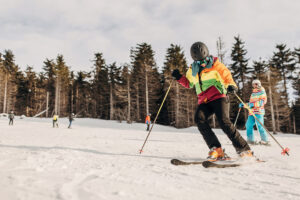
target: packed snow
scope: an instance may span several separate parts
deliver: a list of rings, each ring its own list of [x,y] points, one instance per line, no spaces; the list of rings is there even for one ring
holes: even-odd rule
[[[291,149],[290,156],[282,156],[280,148],[272,139],[270,147],[257,145],[252,147],[255,155],[266,162],[245,164],[240,167],[220,169],[212,168],[204,169],[201,165],[187,166],[175,166],[170,163],[170,159],[175,158],[194,161],[201,160],[207,156],[208,149],[196,127],[178,129],[159,125],[155,125],[142,154],[139,151],[147,135],[145,124],[135,123],[131,124],[95,119],[75,119],[72,128],[68,129],[68,118],[59,119],[59,128],[52,128],[52,119],[42,118],[16,118],[13,126],[8,126],[8,119],[0,116],[0,200],[102,200],[136,199],[140,200],[157,199],[184,199],[227,200],[270,199],[275,200],[300,199],[300,136],[289,134],[280,134],[275,136],[282,145]],[[237,156],[229,140],[221,130],[215,129],[217,135],[229,155],[233,157]],[[245,138],[245,130],[240,132]],[[257,132],[256,134],[257,141],[259,138]]]

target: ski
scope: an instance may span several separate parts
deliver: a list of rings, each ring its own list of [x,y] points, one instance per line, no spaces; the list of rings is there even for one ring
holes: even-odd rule
[[[179,165],[196,165],[201,164],[205,161],[184,161],[177,159],[172,159],[171,162],[171,164],[178,166]]]
[[[179,165],[200,165],[207,161],[206,159],[201,161],[184,161],[177,159],[172,159],[171,162],[171,164],[178,166]],[[232,161],[230,160],[223,160],[226,161]]]
[[[204,161],[203,163],[202,161],[202,166],[206,168],[221,168],[236,167],[241,166],[241,164],[233,163],[223,163],[225,164],[219,163],[208,161]]]
[[[247,163],[235,163],[239,161],[237,160],[231,160],[233,159],[227,160],[209,161],[208,160],[198,161],[184,161],[177,159],[172,159],[171,162],[171,164],[178,166],[183,165],[201,165],[206,168],[223,168],[234,167],[238,167]],[[257,158],[255,161],[256,162],[266,162],[263,160],[261,160]],[[252,163],[254,162],[249,162]]]
[[[246,164],[250,164],[257,163],[266,162],[266,161],[258,159],[257,157],[256,160],[255,159],[253,163],[253,159],[251,162],[233,163],[219,163],[215,162],[207,161],[202,162],[202,166],[206,168],[221,168],[238,167]]]

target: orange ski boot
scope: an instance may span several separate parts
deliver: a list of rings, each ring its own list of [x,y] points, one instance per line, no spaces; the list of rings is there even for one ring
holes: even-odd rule
[[[208,161],[213,161],[211,162],[215,161],[220,160],[226,160],[230,158],[225,154],[223,149],[220,146],[219,148],[213,147],[209,152],[209,154],[207,158]]]
[[[240,151],[239,155],[241,158],[252,157],[254,157],[254,153],[250,150],[245,151],[241,152]]]

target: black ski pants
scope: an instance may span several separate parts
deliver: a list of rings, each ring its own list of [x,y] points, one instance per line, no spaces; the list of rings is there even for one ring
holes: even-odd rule
[[[204,139],[206,143],[210,149],[214,147],[221,147],[221,144],[209,125],[208,118],[214,113],[216,117],[221,128],[225,133],[231,141],[237,152],[239,153],[243,151],[250,150],[250,147],[237,130],[232,123],[229,118],[228,107],[228,98],[220,98],[213,101],[207,103],[199,104],[195,114],[195,121],[201,134],[202,134]]]

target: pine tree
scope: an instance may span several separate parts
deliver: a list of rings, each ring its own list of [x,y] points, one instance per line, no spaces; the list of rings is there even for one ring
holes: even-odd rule
[[[36,82],[35,93],[35,105],[34,112],[36,117],[36,115],[41,116],[46,116],[48,109],[47,111],[48,105],[47,104],[49,100],[47,97],[48,97],[49,93],[47,93],[47,80],[43,73],[38,73],[40,74],[36,75],[36,79],[35,84]]]
[[[271,67],[271,65],[266,63],[267,68],[265,74],[260,75],[260,80],[263,87],[265,88],[267,96],[267,102],[265,106],[265,126],[269,129],[267,130],[272,130],[275,135],[279,130],[280,132],[279,121],[279,115],[278,108],[281,101],[280,100],[280,95],[277,86],[280,81],[279,71],[275,68]]]
[[[293,114],[294,126],[297,134],[300,134],[300,79],[298,78],[297,82],[295,84],[298,89],[297,92],[297,98],[293,107]]]
[[[115,120],[116,118],[116,116],[120,115],[120,113],[116,113],[115,109],[117,104],[120,93],[119,92],[119,86],[121,83],[121,68],[116,65],[116,63],[112,63],[112,64],[108,66],[109,74],[108,72],[109,81],[109,85],[110,93],[109,91],[110,101],[110,120]]]
[[[284,113],[287,116],[283,117],[284,121],[287,121],[286,127],[284,129],[286,132],[291,131],[291,118],[290,113],[291,115],[291,110],[289,107],[289,95],[288,88],[289,86],[292,82],[294,80],[293,73],[295,69],[295,63],[291,50],[286,48],[286,45],[282,44],[280,44],[275,46],[277,50],[278,51],[274,52],[271,62],[272,67],[277,68],[280,73],[281,81],[282,79],[283,83],[277,86],[281,88],[282,98],[282,99],[285,103],[287,105],[282,107]]]
[[[300,72],[300,48],[295,48],[293,54],[295,61],[295,65],[294,76],[295,78],[293,82],[293,88],[297,89],[296,90],[295,95],[296,95],[296,99],[294,104],[292,108],[292,113],[293,125],[294,133],[299,134],[300,134],[300,76],[299,78]]]
[[[90,74],[86,72],[82,71],[78,71],[74,81],[74,90],[75,88],[73,100],[74,102],[74,111],[76,114],[76,116],[91,117],[90,113],[92,108],[92,99],[90,95],[91,94],[90,85],[88,81],[87,80],[90,76]],[[70,115],[71,111],[71,109],[69,112]]]
[[[68,94],[69,89],[68,88],[70,82],[69,75],[69,68],[65,63],[63,55],[58,55],[56,59],[55,70],[56,80],[55,105],[55,113],[62,116],[68,116],[69,113],[67,104],[69,99]]]
[[[274,52],[271,62],[272,66],[278,69],[280,73],[281,78],[283,81],[283,85],[282,85],[285,98],[287,105],[289,102],[288,91],[287,87],[288,89],[289,82],[293,80],[292,74],[295,69],[295,66],[294,59],[290,50],[291,49],[286,49],[286,45],[282,44],[278,44],[280,45],[276,45],[277,52]]]
[[[298,85],[300,77],[299,78],[300,74],[300,46],[297,50],[297,48],[294,49],[293,55],[295,63],[294,70],[292,75],[293,81],[293,87],[296,91],[296,95],[297,94],[299,98],[300,96],[299,89],[299,85]]]
[[[4,85],[3,104],[3,113],[8,112],[15,109],[14,108],[14,107],[16,99],[17,85],[16,87],[15,81],[16,73],[17,73],[19,69],[17,65],[15,63],[15,57],[12,51],[10,50],[5,50],[3,57],[2,64],[3,68],[2,69],[4,73]]]
[[[165,123],[170,124],[178,128],[186,127],[192,124],[189,122],[191,121],[190,117],[191,115],[190,108],[191,108],[190,104],[193,104],[190,97],[195,94],[194,90],[188,90],[181,86],[177,81],[173,81],[173,84],[170,91],[167,99],[165,105],[164,109],[161,115],[160,121],[165,124]],[[187,67],[187,63],[185,58],[184,53],[181,47],[177,45],[171,44],[167,51],[166,58],[164,63],[163,72],[163,79],[164,81],[162,98],[164,97],[171,83],[172,78],[171,74],[174,69],[178,69],[182,74],[185,74]]]
[[[266,74],[265,73],[268,66],[268,63],[264,60],[263,60],[260,58],[259,57],[259,61],[253,61],[253,67],[251,72],[254,74],[253,79],[258,79],[260,80],[264,78]]]
[[[252,73],[254,70],[249,66],[248,65],[248,59],[246,57],[247,52],[245,48],[245,44],[246,43],[241,40],[240,36],[234,37],[235,41],[232,48],[231,57],[233,62],[230,67],[234,81],[236,82],[239,90],[238,89],[238,94],[244,102],[248,102],[251,92],[251,82]],[[234,120],[238,112],[238,106],[240,102],[238,101],[236,97],[232,97],[230,103],[231,107],[230,109],[231,113],[230,117],[233,121]],[[243,108],[238,122],[244,125],[247,119],[247,112]]]
[[[49,112],[51,116],[54,114],[55,96],[55,72],[56,74],[55,68],[55,64],[53,60],[46,59],[44,62],[43,71],[44,69],[43,76],[45,77],[46,91],[45,97],[46,107],[46,117],[49,117]]]
[[[140,122],[144,120],[141,120],[146,117],[147,113],[153,113],[157,111],[158,107],[158,101],[161,88],[160,81],[160,77],[154,58],[154,52],[149,44],[145,43],[137,44],[137,48],[131,49],[132,69],[131,88],[133,101],[132,102],[133,107],[132,108],[135,112],[136,116],[133,116],[135,120]],[[153,114],[152,117],[156,117]]]
[[[16,97],[16,103],[15,108],[17,112],[17,113],[22,114],[28,114],[25,112],[29,109],[27,109],[28,105],[27,97],[28,97],[29,90],[28,86],[28,82],[25,77],[23,72],[19,71],[16,75],[17,92]]]
[[[35,72],[34,72],[32,67],[28,66],[25,71],[26,77],[25,76],[26,83],[25,83],[27,87],[26,100],[26,116],[33,116],[35,113],[34,109],[36,98],[35,99],[36,91],[36,76]]]
[[[93,63],[94,61],[94,67],[92,73],[93,74],[92,81],[92,90],[94,91],[92,94],[92,98],[94,102],[95,106],[94,105],[96,113],[92,116],[103,119],[109,119],[109,93],[108,74],[108,70],[103,57],[102,53],[95,53]]]
[[[299,48],[295,48],[293,54],[295,62],[295,69],[297,70],[295,70],[297,74],[296,74],[299,79],[299,76],[298,76],[300,72],[300,46]]]
[[[130,84],[131,74],[130,67],[128,64],[124,64],[122,67],[120,79],[120,84],[118,84],[118,96],[117,109],[118,109],[116,113],[117,117],[120,121],[122,120],[126,120],[128,124],[132,122],[131,117],[131,95]]]
[[[0,107],[2,110],[0,111],[3,111],[4,97],[5,80],[6,77],[5,70],[3,63],[3,60],[1,52],[0,55],[0,89],[1,87],[0,92]]]
[[[74,101],[75,103],[75,98],[74,100],[75,96],[74,95],[76,90],[74,86],[75,84],[75,78],[74,71],[71,71],[70,74],[69,92],[69,102],[68,109],[70,112],[70,114],[74,113],[75,114],[74,108],[75,106]]]

